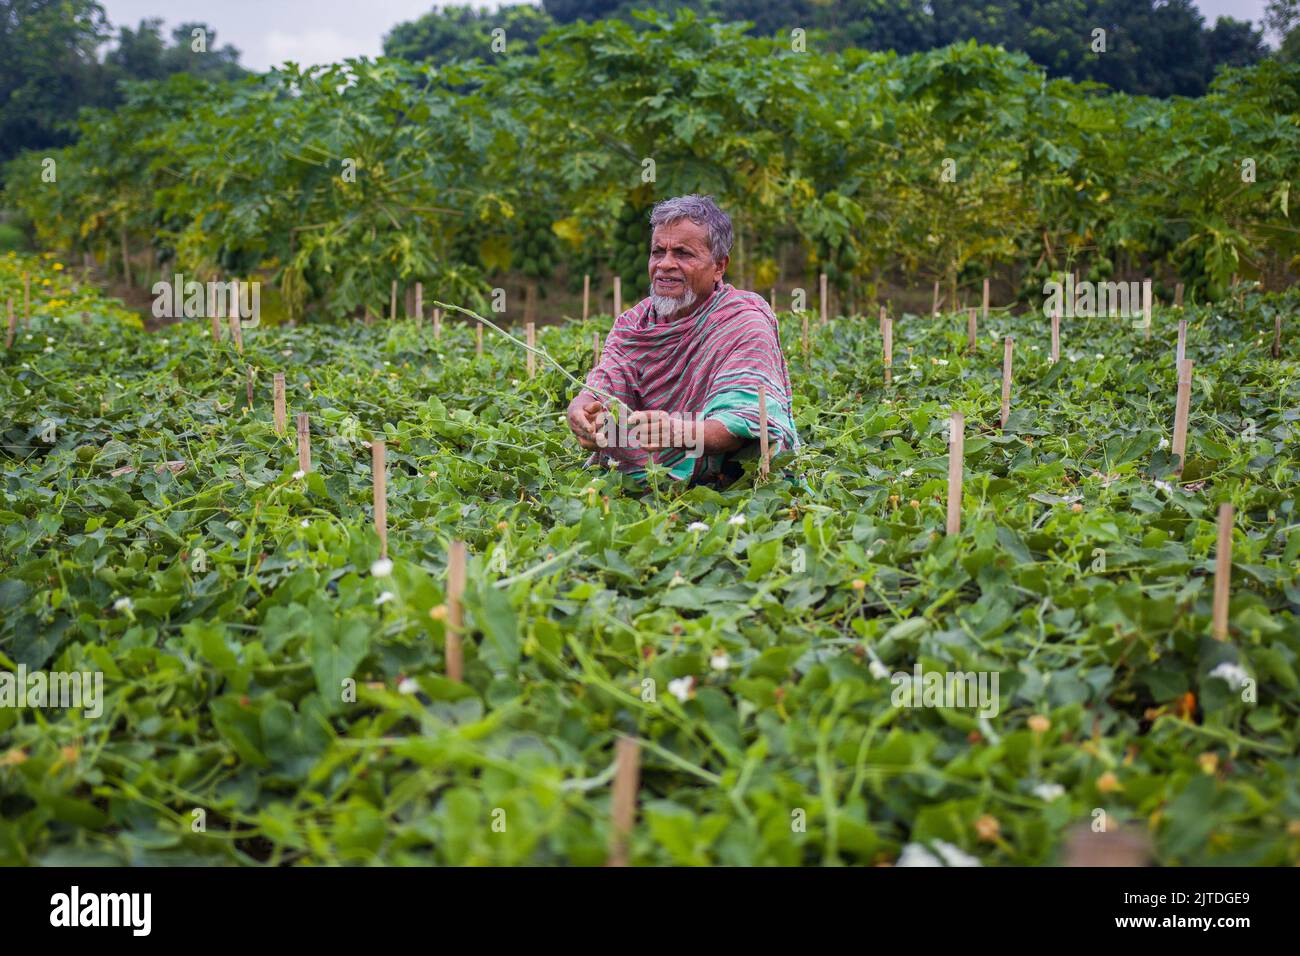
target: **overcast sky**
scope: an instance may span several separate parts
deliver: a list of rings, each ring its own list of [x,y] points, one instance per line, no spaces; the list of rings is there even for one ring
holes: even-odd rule
[[[232,44],[241,51],[241,63],[250,69],[263,70],[287,60],[308,63],[333,62],[349,56],[378,56],[382,51],[382,38],[395,24],[418,17],[435,5],[426,0],[231,0],[101,0],[113,25],[135,27],[142,18],[161,16],[167,30],[183,22],[205,22],[217,32],[217,45]],[[1259,23],[1267,0],[1199,0],[1198,6],[1210,24],[1222,14]],[[479,7],[494,7],[500,4],[483,0],[458,0]]]

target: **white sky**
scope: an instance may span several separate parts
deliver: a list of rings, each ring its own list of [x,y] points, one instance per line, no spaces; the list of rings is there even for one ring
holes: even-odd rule
[[[348,56],[378,56],[382,51],[382,36],[398,23],[414,19],[435,6],[428,0],[230,0],[100,0],[112,25],[135,27],[142,18],[162,16],[166,33],[181,22],[205,22],[217,32],[217,45],[232,44],[241,51],[241,65],[261,71],[289,59],[302,63],[333,62]],[[1221,14],[1254,21],[1258,26],[1267,0],[1198,0],[1198,6],[1210,24]],[[458,0],[476,7],[495,7],[501,4],[484,0]]]

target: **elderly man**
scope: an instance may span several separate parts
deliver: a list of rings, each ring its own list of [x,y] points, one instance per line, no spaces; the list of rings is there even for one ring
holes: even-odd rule
[[[659,202],[651,212],[652,237],[648,266],[652,294],[616,318],[599,363],[586,378],[587,387],[568,406],[568,421],[581,446],[598,451],[590,461],[609,460],[638,480],[644,480],[648,461],[665,467],[675,480],[726,485],[743,471],[736,459],[755,453],[759,431],[758,387],[765,385],[770,455],[799,447],[792,414],[790,382],[773,312],[762,296],[739,290],[723,280],[734,235],[730,218],[707,196],[687,195]],[[626,414],[618,430],[611,427],[607,395],[617,399]]]

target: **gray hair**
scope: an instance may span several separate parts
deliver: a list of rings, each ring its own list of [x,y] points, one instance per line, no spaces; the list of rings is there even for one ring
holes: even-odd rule
[[[711,253],[715,262],[720,261],[729,254],[733,241],[733,228],[729,216],[721,210],[710,196],[691,194],[664,200],[656,203],[650,214],[650,222],[652,229],[687,219],[705,228]]]

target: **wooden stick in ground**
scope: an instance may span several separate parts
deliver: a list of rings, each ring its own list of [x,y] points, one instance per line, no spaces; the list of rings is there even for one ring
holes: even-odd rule
[[[463,679],[463,605],[462,601],[466,579],[466,548],[463,541],[453,540],[449,545],[446,601],[445,656],[447,679],[460,684]]]
[[[312,471],[312,460],[309,421],[308,413],[298,413],[297,418],[297,435],[298,469],[306,474]]]
[[[1177,339],[1175,368],[1176,372],[1180,369],[1185,358],[1186,346],[1187,322],[1185,319],[1179,321]]]
[[[16,317],[14,307],[13,298],[7,299],[7,320],[6,349],[12,349],[16,333]]]
[[[380,544],[380,558],[387,558],[388,552],[386,485],[386,442],[382,440],[375,440],[371,442],[372,454],[372,472],[374,519],[375,528]]]
[[[1274,359],[1281,359],[1282,320],[1281,315],[1277,314],[1274,320],[1274,336],[1271,350],[1271,354]]]
[[[987,321],[989,313],[990,301],[990,280],[986,277],[983,281],[982,306],[982,317]]]
[[[535,348],[535,323],[531,321],[526,323],[526,343],[530,349]],[[529,350],[526,354],[527,375],[530,379],[535,377],[535,353]]]
[[[1054,308],[1051,317],[1051,337],[1050,360],[1054,364],[1059,363],[1060,359],[1060,315],[1059,310]]]
[[[1151,335],[1152,297],[1152,280],[1149,278],[1143,280],[1142,286],[1144,327],[1144,337],[1149,339]]]
[[[1013,346],[1014,341],[1012,336],[1006,336],[1004,340],[1004,358],[1002,376],[1001,410],[1000,415],[1000,427],[1005,429],[1009,419],[1011,395]]]
[[[775,287],[771,287],[770,294],[769,304],[774,314],[777,310],[777,291]]]
[[[285,386],[285,374],[281,372],[276,372],[273,378],[274,408],[274,426],[277,434],[284,434],[287,426],[287,416]]]
[[[936,279],[933,286],[932,309],[932,316],[937,316],[939,313],[940,291],[940,280]]]
[[[435,342],[440,341],[442,322],[442,312],[440,308],[434,308],[432,317],[434,338]]]
[[[422,324],[423,316],[423,287],[421,281],[417,281],[415,285],[414,298],[414,311],[417,325]]]
[[[254,408],[254,372],[252,366],[246,366],[246,384],[247,406],[250,411]]]
[[[1228,617],[1232,559],[1234,507],[1228,503],[1221,503],[1218,512],[1218,530],[1213,597],[1212,626],[1213,637],[1217,640],[1223,641],[1228,639]]]
[[[768,418],[766,401],[767,393],[765,384],[760,382],[758,386],[760,459],[759,472],[760,476],[767,477],[770,469],[769,465],[770,455],[769,449]]]
[[[612,823],[608,866],[623,867],[629,865],[629,843],[635,820],[637,796],[639,785],[639,745],[635,739],[621,736],[616,745],[615,774],[612,789],[611,811]]]
[[[975,308],[969,308],[967,318],[967,344],[968,352],[974,354],[977,350],[977,320]]]
[[[395,279],[391,281],[390,294],[390,304],[389,317],[390,321],[395,321],[396,317],[397,299],[397,292],[398,284]]]
[[[820,321],[823,326],[828,323],[828,273],[822,272],[819,279],[820,287]]]
[[[802,349],[805,357],[809,355],[810,349],[809,322],[808,310],[804,309],[801,314],[801,327]]]
[[[616,319],[621,315],[622,309],[621,280],[621,276],[615,275],[613,279],[614,311],[614,316]]]
[[[960,533],[962,496],[964,469],[964,413],[954,411],[951,416],[950,427],[946,529],[948,535]]]
[[[1190,403],[1190,395],[1194,362],[1185,358],[1179,367],[1175,413],[1174,432],[1170,452],[1177,461],[1177,471],[1180,475],[1185,465],[1186,440]]]
[[[1184,285],[1182,282],[1176,283],[1175,292],[1175,299],[1174,304],[1175,308],[1183,309]]]
[[[582,321],[587,322],[589,315],[590,293],[590,274],[584,274],[583,287],[583,304]]]
[[[892,384],[892,364],[893,344],[892,321],[891,317],[885,316],[884,321],[883,350],[884,380],[886,385]]]

